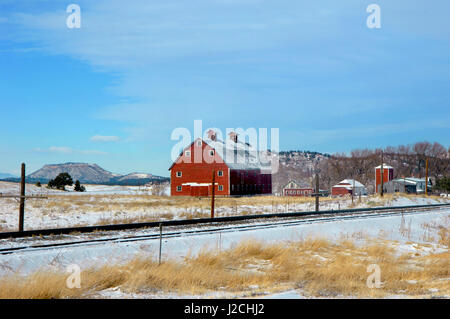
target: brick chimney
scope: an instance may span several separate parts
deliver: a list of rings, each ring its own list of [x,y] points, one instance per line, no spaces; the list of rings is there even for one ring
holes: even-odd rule
[[[212,140],[212,141],[216,141],[216,132],[214,130],[210,130],[206,133],[208,134],[208,138]]]
[[[231,132],[229,133],[230,139],[236,143],[237,143],[238,139],[238,135],[237,133],[233,131],[234,132]]]

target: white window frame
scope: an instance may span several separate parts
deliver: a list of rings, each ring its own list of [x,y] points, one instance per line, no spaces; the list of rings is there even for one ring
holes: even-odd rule
[[[177,186],[176,189],[177,192],[181,192],[182,190],[182,186]]]
[[[210,156],[214,156],[215,152],[214,150],[209,150],[209,154]]]
[[[196,144],[198,147],[202,146],[202,141],[200,140],[199,139],[196,143]]]
[[[185,155],[186,157],[190,157],[191,156],[191,152],[192,151],[189,150],[185,151]]]
[[[221,170],[218,171],[218,176],[221,177],[223,176],[223,171]]]
[[[177,178],[182,177],[182,171],[177,171],[176,173],[176,177],[179,177]]]
[[[218,185],[218,191],[223,191],[223,185]]]

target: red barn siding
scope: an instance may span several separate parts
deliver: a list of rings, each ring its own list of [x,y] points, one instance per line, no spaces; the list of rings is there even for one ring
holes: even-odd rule
[[[203,142],[201,148],[192,143],[189,147],[184,150],[182,155],[178,159],[171,168],[171,196],[207,196],[211,193],[212,173],[215,169],[215,195],[229,195],[229,171],[228,167],[217,154],[210,156],[208,151],[213,149],[208,145]],[[188,183],[209,183],[208,192],[206,195],[205,186],[195,186],[182,185]],[[204,154],[205,158],[200,157],[201,163],[195,163],[196,148]],[[185,151],[191,151],[190,163],[185,155]],[[223,190],[219,192],[219,185],[223,185]],[[181,186],[182,190],[177,192],[177,186]],[[223,176],[218,176],[219,171],[223,171]],[[181,177],[177,177],[177,172],[181,172]]]
[[[352,193],[352,190],[350,190],[344,187],[332,187],[332,196],[340,196],[350,194]]]
[[[215,195],[240,195],[263,194],[272,194],[272,178],[271,174],[262,174],[259,169],[250,169],[236,170],[230,169],[226,163],[214,152],[213,156],[209,156],[209,151],[213,149],[207,143],[203,142],[201,147],[197,145],[197,140],[182,151],[183,152],[171,168],[171,196],[207,196],[211,195],[212,172],[215,170]],[[203,184],[204,185],[198,186],[185,185],[189,183]],[[191,157],[186,157],[186,151],[190,151]],[[195,163],[195,158],[200,158],[199,163]],[[177,172],[181,172],[181,177],[177,177]],[[177,186],[181,186],[181,191],[177,191]],[[222,171],[223,175],[219,176],[218,171]],[[219,190],[219,186],[223,187],[222,191]]]
[[[293,189],[284,189],[283,191],[283,195],[286,196],[311,196],[312,192],[313,194],[313,189],[311,188],[303,188],[295,189],[291,188]]]

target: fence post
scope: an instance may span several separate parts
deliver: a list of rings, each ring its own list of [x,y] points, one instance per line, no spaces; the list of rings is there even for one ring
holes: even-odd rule
[[[160,234],[160,238],[159,253],[159,264],[161,264],[161,260],[162,246],[162,223],[159,224]]]
[[[315,211],[318,212],[319,212],[319,195],[320,191],[319,186],[319,173],[320,172],[316,171],[315,182],[316,185],[315,186],[316,193],[315,200]]]
[[[215,171],[213,168],[212,179],[212,188],[211,205],[211,218],[214,218],[214,212],[215,190]]]
[[[20,197],[19,216],[19,232],[25,231],[24,230],[24,217],[25,197],[25,165],[26,164],[22,163],[21,170],[21,176],[20,193]]]

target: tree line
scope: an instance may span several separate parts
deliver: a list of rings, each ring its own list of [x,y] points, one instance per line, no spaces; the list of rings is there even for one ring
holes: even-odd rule
[[[72,177],[66,172],[63,173],[61,173],[53,179],[50,179],[47,185],[47,188],[53,189],[66,190],[65,188],[66,186],[70,186],[74,185]],[[74,191],[79,192],[84,192],[86,191],[85,186],[81,185],[80,181],[76,179],[74,187]],[[35,186],[41,187],[41,183],[38,181]]]
[[[379,148],[374,150],[366,149],[357,149],[352,151],[348,154],[342,153],[336,153],[324,159],[317,164],[316,168],[320,170],[321,188],[329,189],[334,185],[344,179],[355,179],[367,186],[369,192],[374,192],[375,167],[381,165],[382,162],[394,168],[394,178],[411,177],[425,178],[426,170],[426,162],[428,159],[428,175],[437,186],[447,185],[445,181],[450,177],[450,147],[447,148],[437,142],[431,143],[426,141],[408,145],[401,145],[394,147]]]

